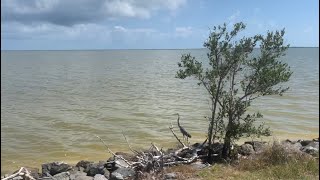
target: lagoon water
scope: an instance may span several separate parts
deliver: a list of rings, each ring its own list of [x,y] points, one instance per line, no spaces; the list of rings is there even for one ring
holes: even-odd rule
[[[121,132],[125,134],[134,148],[148,148],[152,142],[164,147],[175,145],[176,141],[168,128],[171,122],[175,124],[177,118],[174,113],[180,113],[183,126],[193,135],[191,142],[204,140],[208,122],[203,117],[209,114],[208,98],[206,92],[191,79],[185,80],[176,79],[175,74],[178,69],[177,64],[182,53],[190,53],[200,58],[206,58],[206,50],[202,49],[185,50],[116,50],[94,51],[1,51],[1,174],[11,172],[22,166],[40,167],[41,163],[61,160],[71,163],[75,163],[79,160],[102,160],[110,156],[105,150],[104,145],[94,136],[97,135],[104,139],[113,151],[129,151]],[[289,64],[294,73],[291,79],[287,84],[291,89],[283,96],[270,96],[261,98],[253,104],[252,110],[258,110],[264,114],[263,119],[273,132],[274,137],[282,138],[314,138],[319,136],[319,48],[290,48],[283,60]]]

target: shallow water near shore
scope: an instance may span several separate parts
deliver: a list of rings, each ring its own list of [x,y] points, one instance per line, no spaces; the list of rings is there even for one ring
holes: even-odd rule
[[[173,114],[178,112],[181,116],[181,124],[192,134],[191,143],[204,141],[208,122],[203,117],[210,114],[208,96],[202,87],[197,86],[196,81],[190,79],[182,80],[174,78],[180,58],[182,53],[189,53],[200,58],[206,58],[206,49],[193,49],[191,50],[117,50],[95,51],[1,51],[1,174],[12,172],[22,166],[40,167],[41,163],[56,161],[75,163],[81,160],[91,160],[96,161],[105,159],[110,156],[103,145],[95,135],[100,136],[110,147],[114,151],[130,151],[122,134],[122,130],[134,148],[149,148],[151,142],[155,142],[158,146],[166,148],[177,144],[168,127],[172,121],[175,126],[177,117]],[[274,137],[278,139],[310,139],[319,137],[319,48],[290,48],[283,60],[289,64],[294,73],[291,79],[287,84],[291,89],[283,96],[270,96],[262,98],[253,103],[251,111],[259,110],[264,115],[263,119],[273,132]]]

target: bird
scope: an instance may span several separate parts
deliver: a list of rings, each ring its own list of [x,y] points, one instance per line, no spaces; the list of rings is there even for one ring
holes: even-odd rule
[[[178,117],[177,121],[178,125],[179,128],[181,133],[183,134],[183,138],[186,138],[187,142],[189,137],[190,139],[191,137],[190,133],[189,133],[181,126],[179,121],[180,119],[179,113],[177,113]]]

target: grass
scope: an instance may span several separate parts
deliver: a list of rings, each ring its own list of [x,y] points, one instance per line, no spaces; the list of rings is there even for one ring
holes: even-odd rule
[[[178,179],[194,179],[192,180],[201,179],[205,180],[224,179],[226,180],[231,179],[237,180],[242,179],[254,180],[258,179],[263,180],[287,179],[308,180],[319,179],[319,161],[318,157],[316,158],[310,156],[296,151],[292,151],[287,149],[279,144],[273,143],[269,148],[262,153],[258,154],[246,159],[242,159],[238,161],[231,164],[216,164],[208,168],[200,170],[193,169],[192,166],[185,165],[173,167],[166,169],[164,173],[175,172],[177,175]],[[155,179],[163,179],[162,175]]]

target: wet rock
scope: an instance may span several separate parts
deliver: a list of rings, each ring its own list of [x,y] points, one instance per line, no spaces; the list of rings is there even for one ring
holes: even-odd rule
[[[85,171],[87,174],[87,176],[92,176],[92,177],[96,175],[97,174],[102,174],[102,175],[104,174],[106,169],[105,170],[104,164],[95,163],[93,164],[89,164]]]
[[[90,165],[88,164],[92,164],[95,162],[82,160],[80,161],[76,164],[76,168],[77,166],[79,171],[84,171],[86,169],[88,169],[86,168]]]
[[[110,179],[111,180],[123,180],[124,179],[122,175],[120,173],[114,172],[112,174],[111,172]]]
[[[62,172],[67,172],[67,171],[72,169],[73,168],[69,165],[63,162],[54,162],[50,163],[42,164],[42,174],[45,176],[47,176],[47,172],[48,173],[53,176],[54,175],[55,175]]]
[[[252,146],[254,150],[254,151],[259,152],[263,151],[267,146],[265,143],[267,142],[255,141],[248,141],[246,142],[245,143],[245,144],[249,144],[252,145]]]
[[[177,179],[177,177],[176,173],[168,173],[164,175],[164,179],[167,180]]]
[[[255,152],[252,145],[250,144],[242,144],[239,149],[239,154],[244,155],[250,155],[254,153]]]
[[[94,177],[94,180],[108,180],[105,176],[100,174],[96,174]]]
[[[54,179],[59,180],[69,180],[70,176],[70,173],[68,172],[63,172],[58,174],[57,174],[53,176]]]

